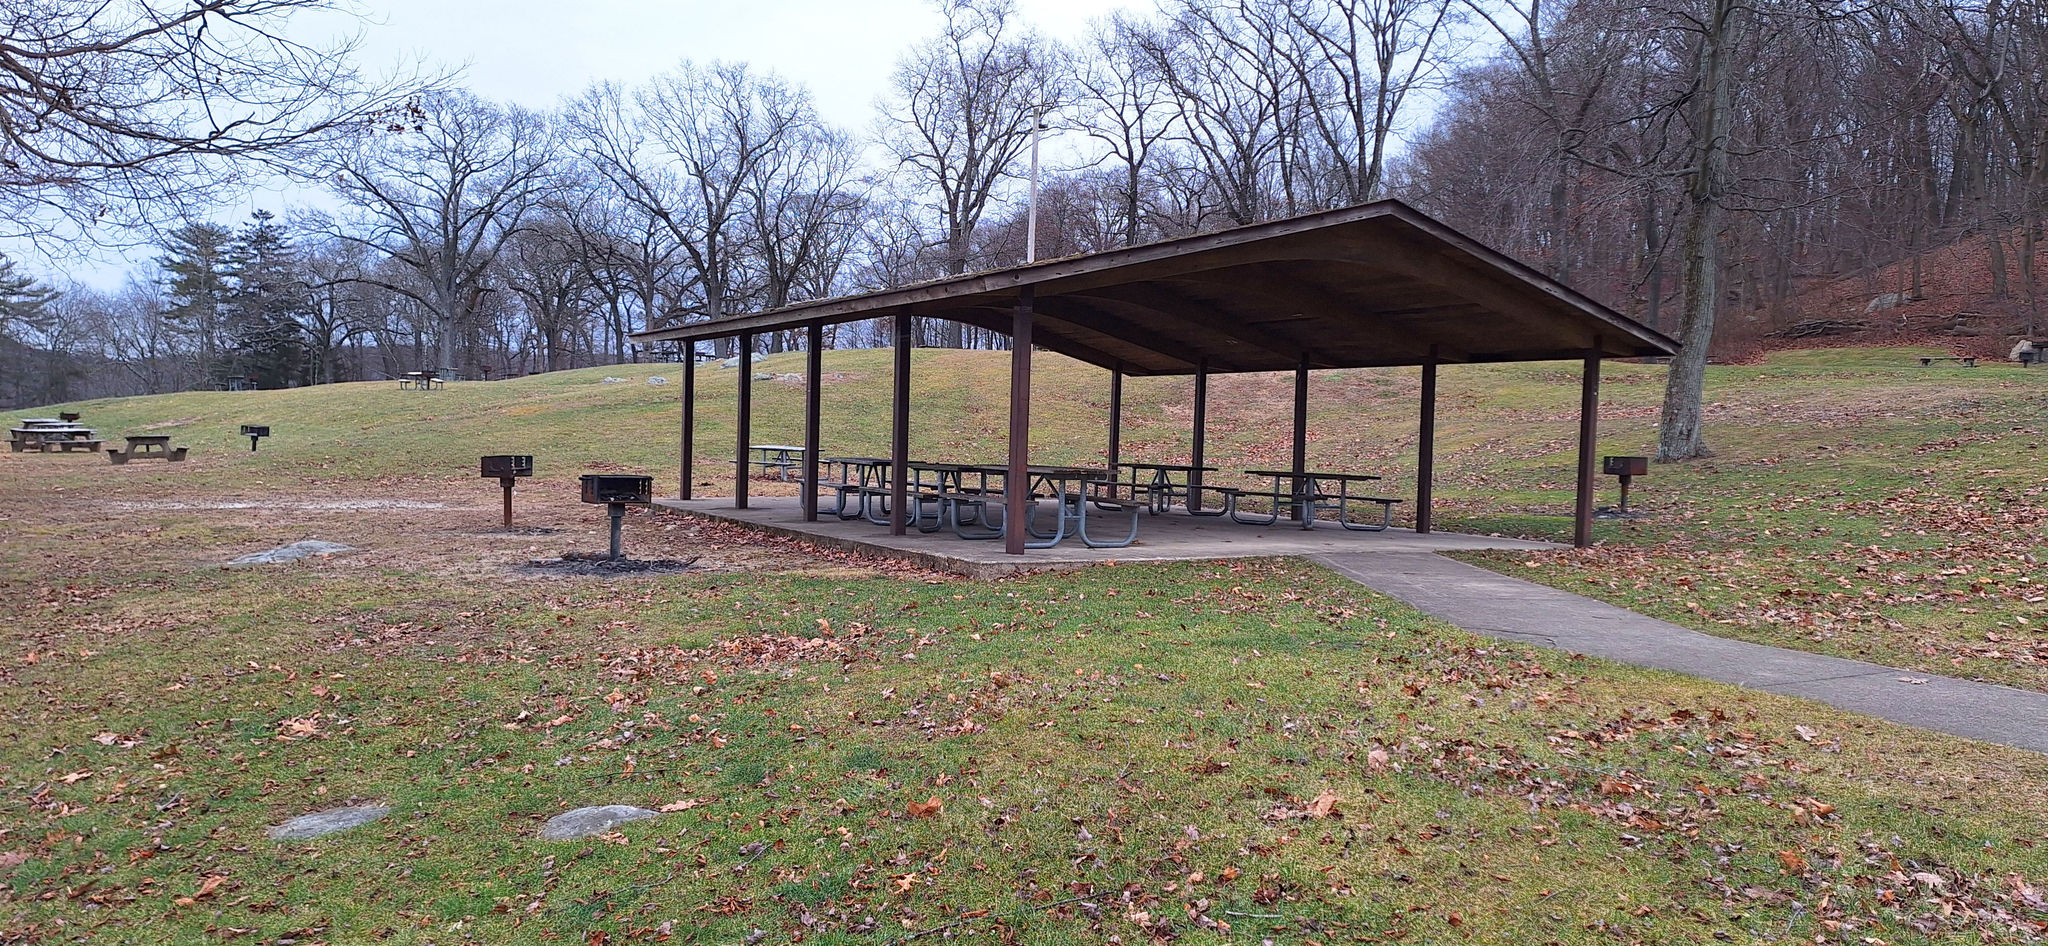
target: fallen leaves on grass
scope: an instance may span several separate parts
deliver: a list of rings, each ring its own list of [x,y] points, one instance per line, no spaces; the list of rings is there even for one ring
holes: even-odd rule
[[[226,881],[227,877],[223,875],[207,875],[201,881],[198,887],[192,895],[175,898],[174,903],[180,906],[193,906],[200,900],[214,896],[218,890]]]

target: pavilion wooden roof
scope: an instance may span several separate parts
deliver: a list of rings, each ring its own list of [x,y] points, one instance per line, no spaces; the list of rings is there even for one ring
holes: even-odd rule
[[[1596,348],[1603,358],[1674,354],[1677,343],[1398,201],[1385,201],[1134,247],[949,278],[905,287],[640,333],[640,340],[695,341],[902,315],[953,320],[1007,333],[1021,288],[1031,286],[1035,297],[1032,339],[1037,347],[1135,375],[1243,372],[1333,368],[1463,363],[1581,359]]]

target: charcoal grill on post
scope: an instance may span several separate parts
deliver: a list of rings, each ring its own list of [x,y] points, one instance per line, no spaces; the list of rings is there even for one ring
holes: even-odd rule
[[[1649,458],[1641,456],[1603,456],[1602,473],[1618,477],[1620,482],[1620,502],[1616,512],[1624,516],[1629,514],[1628,503],[1630,486],[1632,476],[1647,475]]]
[[[517,477],[530,477],[533,472],[533,457],[526,455],[490,455],[481,457],[481,477],[486,478],[495,478],[499,480],[503,494],[503,524],[508,529],[512,527],[512,502],[515,483]]]
[[[607,505],[610,519],[610,560],[617,561],[621,555],[621,534],[625,507],[629,504],[645,505],[652,502],[653,484],[652,477],[646,476],[602,474],[587,474],[580,477],[582,503]]]
[[[250,438],[252,452],[256,451],[259,439],[270,437],[270,428],[265,425],[241,425],[239,434]]]

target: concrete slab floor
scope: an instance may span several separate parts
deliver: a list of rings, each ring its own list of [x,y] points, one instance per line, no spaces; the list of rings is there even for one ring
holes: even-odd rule
[[[777,534],[841,549],[904,558],[925,567],[977,577],[991,577],[1027,571],[1073,568],[1112,562],[1148,562],[1332,554],[1420,553],[1473,549],[1548,549],[1556,545],[1519,539],[1442,533],[1423,535],[1397,528],[1381,532],[1348,531],[1328,522],[1308,531],[1287,523],[1252,527],[1216,517],[1200,518],[1178,511],[1160,515],[1140,514],[1138,542],[1122,549],[1089,549],[1073,536],[1054,548],[1029,550],[1021,556],[1005,554],[1000,540],[965,540],[948,531],[891,536],[887,528],[859,519],[843,521],[831,513],[828,502],[816,522],[803,522],[797,497],[764,497],[751,499],[748,509],[734,509],[730,498],[655,501],[659,508],[746,524]],[[1110,523],[1104,530],[1122,532]]]

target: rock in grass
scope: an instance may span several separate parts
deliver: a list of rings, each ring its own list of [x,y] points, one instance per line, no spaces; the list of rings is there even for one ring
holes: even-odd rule
[[[289,841],[310,839],[350,829],[382,819],[392,810],[387,806],[352,806],[300,816],[269,828],[266,833],[272,840]]]
[[[314,540],[308,540],[261,552],[254,553],[237,558],[228,563],[228,567],[240,567],[287,562],[315,556],[324,557],[356,550],[352,547],[336,543]]]
[[[553,841],[575,839],[607,832],[619,824],[658,816],[660,812],[626,805],[607,805],[579,808],[554,817],[544,824],[538,834],[539,839]]]

